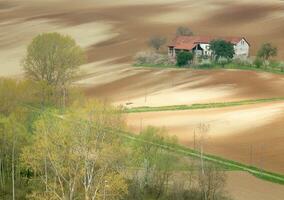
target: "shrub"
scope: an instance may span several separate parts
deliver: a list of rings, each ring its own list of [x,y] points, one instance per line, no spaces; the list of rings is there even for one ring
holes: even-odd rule
[[[263,64],[263,60],[257,57],[254,61],[253,64],[256,68],[260,68]]]
[[[193,60],[193,54],[190,52],[181,52],[177,54],[177,65],[181,67],[181,66],[185,66],[189,64],[190,63],[188,62]]]
[[[135,59],[135,63],[138,65],[145,65],[162,66],[173,66],[175,63],[174,59],[173,59],[166,55],[161,54],[154,52],[149,51],[147,52],[141,52],[137,53],[134,59]]]
[[[224,66],[230,62],[230,60],[229,59],[224,57],[220,57],[217,62],[219,64],[224,68]]]
[[[247,58],[234,58],[233,61],[233,63],[239,66],[246,66],[251,67],[253,65],[253,61],[251,59]]]
[[[280,62],[279,64],[279,68],[281,72],[284,72],[284,62]]]
[[[207,59],[202,59],[200,63],[194,66],[197,68],[204,69],[206,69],[213,68],[214,66],[214,64],[211,60]]]

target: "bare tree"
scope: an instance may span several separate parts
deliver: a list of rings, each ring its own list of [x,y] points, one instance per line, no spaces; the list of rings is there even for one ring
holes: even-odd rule
[[[177,28],[176,33],[177,36],[192,36],[193,34],[192,30],[190,28],[183,26],[181,26]]]
[[[204,151],[204,145],[207,133],[209,132],[210,128],[211,127],[207,124],[204,124],[200,123],[197,127],[197,131],[199,135],[199,139],[198,143],[200,152],[200,162],[201,168],[200,183],[201,188],[203,188],[204,184],[202,183],[205,182],[206,177],[204,165],[204,161],[203,157]],[[203,194],[204,192],[204,200],[208,200],[207,197],[207,190],[202,189]]]
[[[157,51],[159,51],[162,46],[166,44],[167,40],[165,37],[159,36],[154,36],[150,38],[148,42],[148,45],[153,48]]]
[[[206,163],[204,167],[204,174],[200,173],[199,176],[199,184],[201,191],[202,192],[204,196],[204,200],[212,200],[219,199],[221,195],[222,197],[223,195],[223,189],[225,185],[226,179],[226,175],[223,169],[222,169],[216,165],[211,163]]]

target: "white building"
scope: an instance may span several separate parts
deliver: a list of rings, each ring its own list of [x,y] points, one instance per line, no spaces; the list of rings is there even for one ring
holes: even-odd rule
[[[168,47],[168,52],[169,56],[175,57],[178,52],[183,51],[189,51],[193,52],[198,55],[211,56],[212,52],[210,49],[210,42],[214,40],[224,40],[228,42],[230,42],[234,45],[235,53],[234,57],[237,58],[247,58],[249,55],[249,51],[250,45],[247,40],[243,37],[221,37],[199,36],[177,36]]]

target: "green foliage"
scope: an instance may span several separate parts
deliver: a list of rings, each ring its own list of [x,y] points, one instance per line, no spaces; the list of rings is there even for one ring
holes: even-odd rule
[[[19,112],[15,112],[6,117],[0,115],[0,178],[0,198],[5,199],[12,199],[12,188],[14,187],[15,191],[15,195],[20,199],[25,198],[25,194],[28,188],[27,184],[23,181],[22,176],[22,171],[20,161],[20,156],[22,152],[23,147],[29,144],[29,140],[30,136],[27,132],[25,125],[24,127],[25,117]]]
[[[230,60],[224,57],[220,57],[217,61],[218,65],[219,64],[224,68],[226,64],[227,64],[231,61]]]
[[[260,68],[263,64],[263,60],[258,57],[254,60],[254,63],[253,63],[256,68]]]
[[[67,96],[67,90],[72,81],[78,72],[79,66],[85,62],[85,58],[83,50],[81,49],[71,37],[67,36],[60,35],[59,33],[45,33],[37,36],[33,40],[27,49],[27,53],[23,61],[23,65],[26,75],[30,80],[35,81],[40,88],[42,100],[42,104],[50,103],[51,98],[59,104],[65,104]]]
[[[268,43],[264,43],[260,48],[257,53],[257,57],[259,57],[259,58],[267,61],[268,60],[272,57],[276,56],[278,51],[277,49],[278,48],[271,45],[273,44]]]
[[[26,75],[35,81],[43,81],[50,85],[55,85],[61,83],[65,83],[73,78],[79,66],[84,63],[84,55],[83,51],[76,43],[71,37],[67,36],[60,35],[59,33],[45,33],[37,36],[33,40],[27,49],[27,54],[24,60],[23,64]]]
[[[193,58],[193,53],[189,52],[181,51],[183,52],[179,52],[177,55],[177,64],[179,67],[188,65],[191,60],[192,62]]]
[[[228,59],[232,59],[235,53],[233,44],[229,42],[222,40],[214,40],[210,42],[210,48],[213,54],[215,60],[220,60],[218,59],[222,57]]]
[[[182,105],[165,106],[157,107],[139,107],[127,109],[126,108],[125,112],[130,113],[149,112],[165,111],[184,110],[204,109],[217,108],[226,107],[237,106],[255,104],[269,102],[283,101],[284,99],[284,98],[278,98],[258,99],[246,100],[231,102],[227,102],[202,104]]]
[[[22,80],[24,81],[19,81],[12,79],[10,79],[0,78],[0,113],[6,115],[6,116],[13,112],[14,112],[19,109],[22,105],[20,104],[23,104],[38,103],[38,99],[36,96],[36,87],[34,83],[30,81]]]
[[[34,134],[32,140],[32,144],[24,148],[21,158],[23,165],[28,169],[35,171],[37,176],[33,177],[34,181],[40,178],[39,186],[29,198],[55,199],[59,197],[63,199],[81,199],[86,198],[90,199],[94,198],[103,199],[107,194],[108,199],[122,199],[127,192],[127,185],[124,178],[119,170],[121,168],[124,155],[124,150],[121,146],[121,142],[116,134],[112,134],[113,129],[122,129],[124,125],[122,120],[118,111],[100,102],[79,108],[77,104],[65,111],[64,115],[57,111],[46,111],[35,124]],[[42,190],[41,188],[47,188]]]

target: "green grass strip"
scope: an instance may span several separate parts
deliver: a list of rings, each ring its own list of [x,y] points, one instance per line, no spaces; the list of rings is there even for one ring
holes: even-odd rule
[[[257,177],[258,178],[271,182],[279,184],[284,185],[284,175],[272,172],[267,171],[259,168],[241,163],[231,160],[226,159],[213,155],[207,154],[203,154],[202,159],[203,157],[204,161],[211,162],[219,165],[224,167],[224,169],[229,170],[233,170],[244,171],[249,173]],[[164,142],[160,143],[154,143],[150,141],[147,141],[143,140],[132,134],[127,132],[121,132],[125,138],[126,138],[133,141],[151,144],[170,151],[184,155],[196,158],[201,158],[201,156],[200,152],[178,144],[169,144]]]
[[[142,107],[126,108],[123,112],[130,113],[150,112],[170,111],[187,110],[203,109],[216,108],[229,107],[247,105],[263,103],[268,102],[283,101],[284,97],[281,97],[277,98],[257,99],[248,100],[244,100],[231,102],[226,102],[208,103],[202,104],[182,105],[163,106],[157,107],[146,107],[148,106]]]
[[[213,64],[208,64],[193,66],[185,66],[181,67],[174,65],[154,64],[133,64],[134,67],[147,68],[163,68],[182,69],[202,70],[222,70],[227,69],[242,70],[260,72],[266,72],[274,74],[279,74],[283,75],[284,73],[284,69],[280,67],[266,66],[268,67],[257,67],[253,66],[236,64],[232,63],[226,64],[224,67],[218,64]]]

